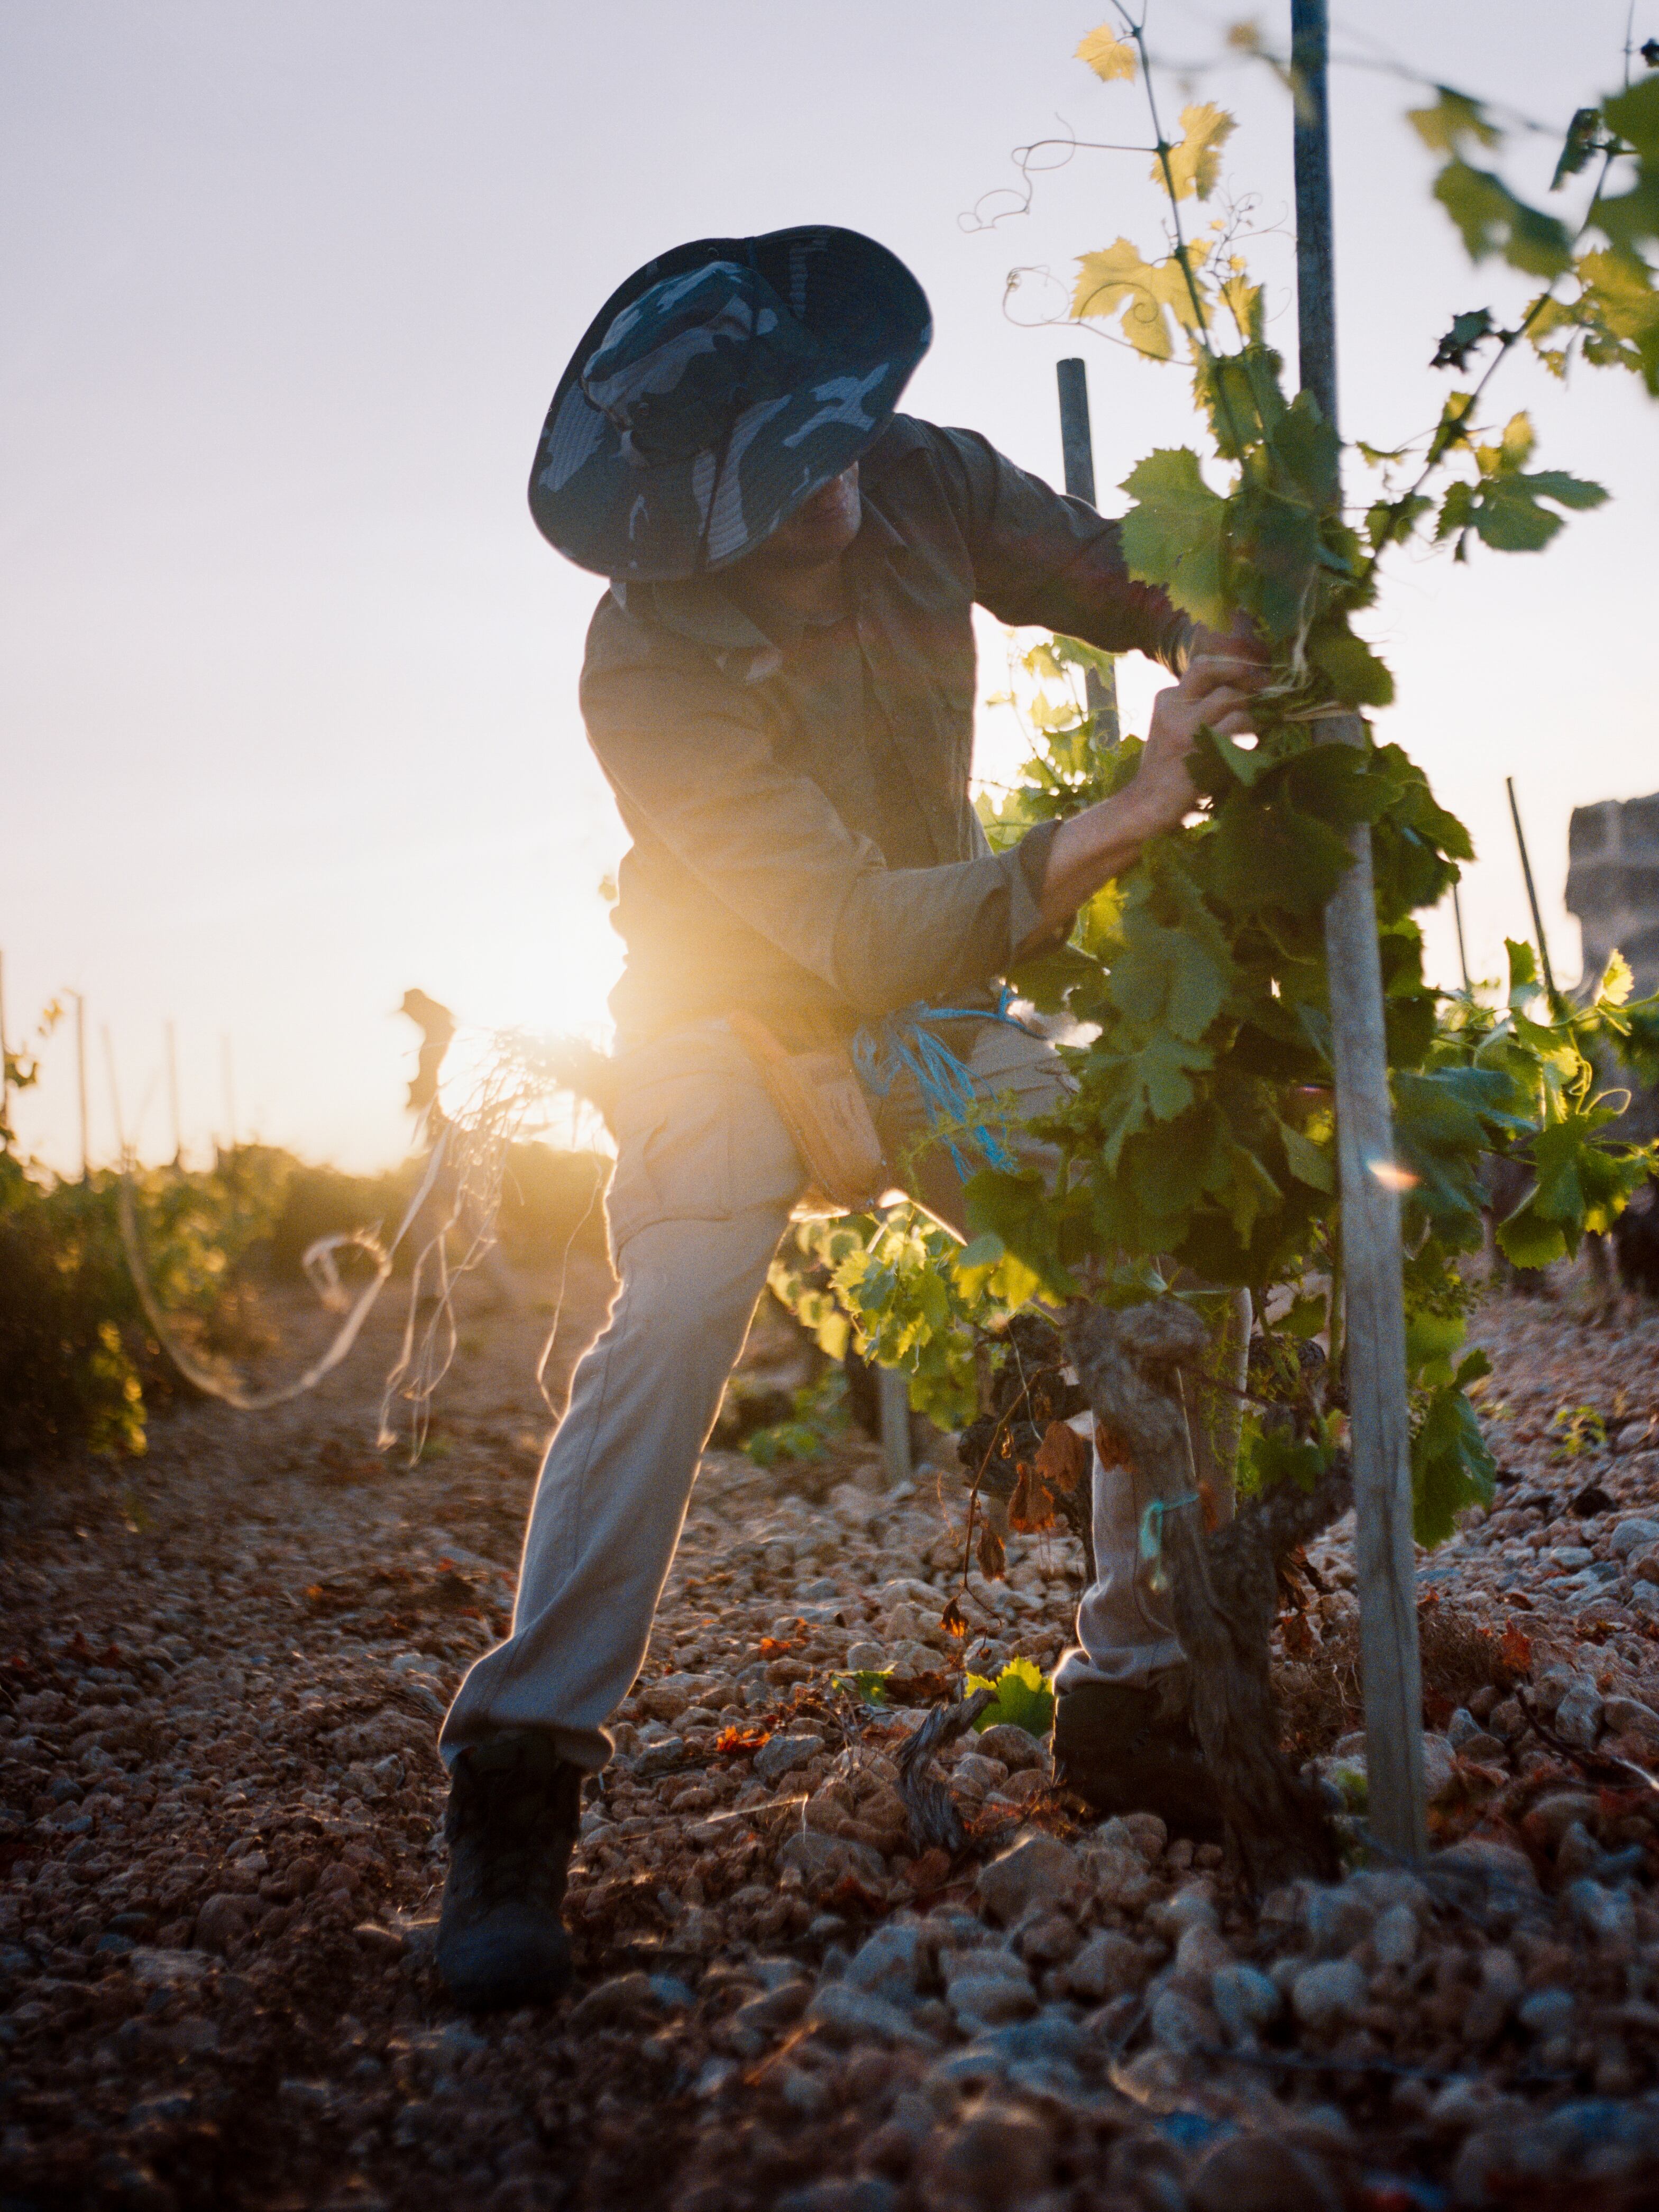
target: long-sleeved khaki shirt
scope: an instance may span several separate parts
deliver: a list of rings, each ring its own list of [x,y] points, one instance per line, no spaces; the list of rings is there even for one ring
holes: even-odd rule
[[[1017,467],[975,434],[897,416],[860,462],[863,524],[844,561],[847,612],[821,626],[739,604],[740,571],[684,584],[612,586],[589,628],[580,701],[590,738],[633,842],[621,868],[614,922],[628,944],[627,969],[611,1000],[624,1047],[677,1024],[743,1007],[787,1030],[805,1013],[848,1027],[914,1002],[988,1004],[988,986],[1041,931],[1036,901],[1051,825],[993,855],[969,798],[976,682],[973,605],[1015,626],[1040,625],[1114,651],[1136,649],[1178,669],[1190,627],[1160,592],[1129,580],[1115,526]]]

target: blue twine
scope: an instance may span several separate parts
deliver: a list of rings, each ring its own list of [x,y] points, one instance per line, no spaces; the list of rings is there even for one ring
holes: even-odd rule
[[[1172,1500],[1155,1499],[1150,1503],[1143,1514],[1139,1526],[1139,1548],[1141,1558],[1147,1560],[1158,1559],[1162,1553],[1164,1516],[1168,1513],[1200,1503],[1200,1493],[1194,1492],[1182,1498]]]
[[[853,1058],[860,1079],[870,1090],[885,1097],[901,1073],[909,1073],[933,1125],[967,1119],[978,1102],[969,1068],[924,1025],[951,1021],[993,1021],[1024,1030],[1025,1026],[1006,1012],[1014,994],[1005,984],[994,1009],[933,1007],[920,1000],[858,1030],[852,1040]],[[980,1124],[965,1133],[967,1140],[976,1145],[991,1167],[1014,1172],[1018,1164],[1005,1142],[993,1130]],[[965,1181],[971,1172],[956,1135],[945,1139],[957,1175]]]

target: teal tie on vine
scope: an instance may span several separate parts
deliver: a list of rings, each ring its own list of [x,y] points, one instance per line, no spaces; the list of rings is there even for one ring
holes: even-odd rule
[[[1162,1564],[1164,1518],[1167,1514],[1200,1503],[1200,1493],[1194,1492],[1174,1500],[1154,1499],[1149,1504],[1140,1519],[1138,1549],[1141,1559],[1152,1563],[1152,1572],[1150,1579],[1154,1588],[1162,1589],[1166,1582]]]
[[[886,1097],[901,1073],[908,1073],[933,1126],[968,1117],[977,1102],[969,1069],[923,1024],[951,1021],[993,1021],[1033,1034],[1007,1012],[1013,992],[1005,984],[994,1009],[935,1008],[920,1000],[859,1030],[852,1041],[853,1059],[861,1081],[878,1096]],[[981,1126],[966,1132],[967,1140],[977,1146],[988,1166],[1012,1172],[1018,1164],[997,1133]],[[971,1172],[956,1136],[945,1140],[957,1175],[965,1181]]]

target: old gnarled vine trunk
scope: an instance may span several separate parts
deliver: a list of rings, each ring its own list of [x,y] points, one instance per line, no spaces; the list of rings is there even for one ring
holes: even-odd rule
[[[1279,1745],[1278,1714],[1270,1677],[1270,1640],[1277,1609],[1276,1564],[1345,1511],[1352,1498],[1346,1458],[1307,1492],[1288,1483],[1243,1504],[1231,1522],[1206,1534],[1192,1510],[1167,1511],[1162,1528],[1176,1632],[1190,1667],[1193,1715],[1203,1756],[1218,1793],[1231,1846],[1243,1873],[1257,1891],[1302,1875],[1328,1880],[1340,1870],[1335,1838],[1317,1794],[1293,1771]],[[1183,1370],[1197,1376],[1206,1352],[1208,1334],[1198,1315],[1172,1298],[1115,1311],[1079,1301],[1069,1309],[1064,1330],[1073,1364],[1097,1420],[1119,1438],[1157,1496],[1171,1504],[1193,1494],[1194,1460],[1182,1390]]]

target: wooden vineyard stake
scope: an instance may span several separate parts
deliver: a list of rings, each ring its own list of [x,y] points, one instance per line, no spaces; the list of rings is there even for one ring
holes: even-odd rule
[[[1544,984],[1553,1018],[1559,1018],[1565,1005],[1556,988],[1544,927],[1512,778],[1505,776],[1505,787],[1520,858]]]
[[[913,1473],[911,1446],[909,1398],[907,1376],[902,1370],[883,1366],[877,1369],[881,1442],[886,1479],[890,1488],[909,1480]]]
[[[182,1139],[175,1027],[170,1019],[165,1026],[168,1095],[173,1143],[173,1162],[175,1169],[182,1167]]]
[[[78,991],[67,994],[75,1001],[75,1025],[80,1163],[80,1181],[84,1186],[89,1180],[89,1129],[85,1041],[85,995]]]
[[[1075,356],[1056,362],[1066,492],[1093,507],[1097,503],[1085,362]],[[1085,671],[1085,696],[1089,713],[1094,718],[1096,750],[1109,754],[1120,743],[1121,729],[1115,674],[1091,667]]]
[[[1458,885],[1455,881],[1451,887],[1451,896],[1462,986],[1465,994],[1469,994],[1472,988],[1468,958],[1463,921]]]
[[[1394,1148],[1370,831],[1363,823],[1348,835],[1352,862],[1328,905],[1325,919],[1340,1172],[1342,1297],[1354,1495],[1370,1829],[1383,1850],[1409,1860],[1426,1852],[1420,1673],[1416,1613],[1400,1207],[1401,1176]],[[1327,0],[1291,0],[1292,76],[1300,378],[1334,428],[1338,425],[1328,108]],[[1365,728],[1357,714],[1323,725],[1331,739],[1363,746]]]

